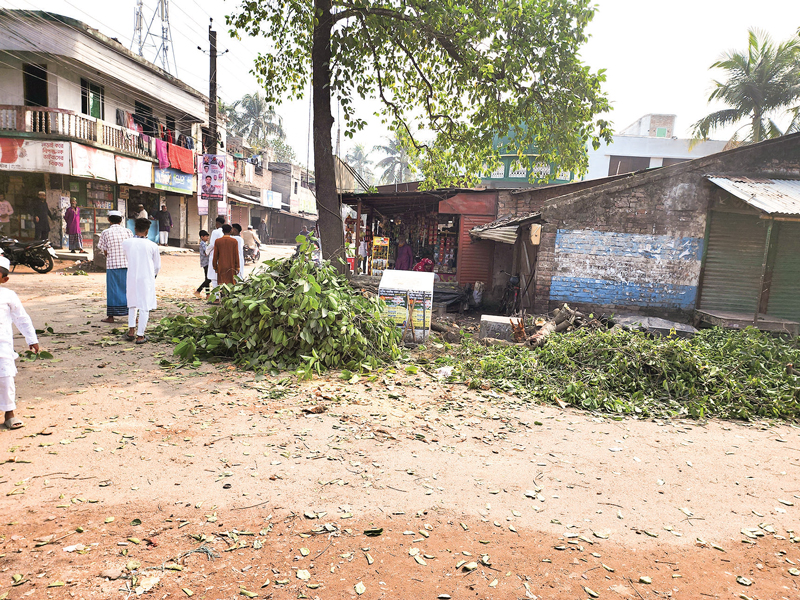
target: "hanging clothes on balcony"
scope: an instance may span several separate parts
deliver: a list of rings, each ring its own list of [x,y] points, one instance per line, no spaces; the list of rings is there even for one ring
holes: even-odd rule
[[[156,139],[156,151],[160,169],[165,169],[170,166],[169,155],[167,143],[160,139]]]
[[[173,144],[168,144],[169,154],[169,160],[172,167],[188,174],[194,174],[194,168],[193,153],[189,150]]]
[[[167,129],[166,130],[166,135],[165,139],[169,144],[173,144],[174,142],[173,132],[171,130]]]
[[[123,127],[128,127],[128,125],[124,110],[117,108],[116,111],[116,125]]]

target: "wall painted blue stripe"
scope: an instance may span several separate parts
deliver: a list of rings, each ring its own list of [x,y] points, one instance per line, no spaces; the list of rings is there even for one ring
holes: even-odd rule
[[[550,290],[550,300],[601,305],[630,305],[665,308],[693,309],[697,293],[697,286],[673,285],[655,282],[634,284],[595,279],[564,277],[557,276],[552,279]]]
[[[636,256],[659,260],[701,261],[703,252],[703,239],[689,237],[677,238],[661,235],[648,235],[613,232],[603,232],[591,230],[562,230],[557,231],[555,246],[556,253],[577,254],[585,254],[595,257],[610,256]]]

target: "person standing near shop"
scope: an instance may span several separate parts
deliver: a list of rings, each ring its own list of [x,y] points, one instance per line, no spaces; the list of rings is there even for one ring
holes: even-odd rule
[[[367,271],[368,245],[366,239],[362,238],[359,243],[358,252],[358,260],[361,267],[361,273],[366,275]]]
[[[398,245],[397,254],[394,267],[395,270],[411,270],[413,266],[414,258],[413,252],[411,248],[404,239],[400,239]]]
[[[162,204],[159,211],[158,211],[153,215],[152,219],[158,222],[159,226],[159,245],[168,246],[169,233],[173,225],[171,215],[167,210],[166,204]]]
[[[207,252],[209,261],[208,266],[209,266],[207,276],[210,280],[212,289],[218,285],[217,280],[217,276],[213,260],[215,242],[223,236],[222,228],[225,223],[225,217],[219,215],[216,219],[215,224],[216,228],[211,233],[207,248]]]
[[[69,241],[69,248],[70,252],[75,253],[83,250],[82,241],[82,237],[80,225],[80,209],[76,198],[72,198],[70,207],[65,211],[64,218],[66,225],[66,231]]]
[[[219,285],[226,284],[233,284],[240,269],[239,260],[239,243],[231,235],[232,227],[227,224],[222,226],[223,236],[216,240],[214,250],[213,263],[213,267],[217,275],[217,281]]]
[[[50,213],[47,204],[45,191],[39,191],[37,199],[34,202],[34,207],[33,211],[35,226],[35,238],[39,240],[45,240],[49,239],[50,227]]]
[[[158,246],[147,238],[151,222],[147,219],[135,219],[135,237],[124,240],[122,244],[124,253],[128,263],[126,282],[127,305],[129,310],[128,317],[129,329],[126,338],[138,344],[145,344],[148,340],[145,333],[150,311],[157,309],[157,303],[155,289],[155,281],[161,266]],[[138,314],[138,329],[137,326],[137,312]]]
[[[6,200],[4,195],[0,194],[0,235],[6,236],[10,234],[10,217],[14,212],[13,208],[10,203]]]
[[[123,242],[133,237],[133,233],[121,225],[123,214],[119,211],[113,210],[108,212],[108,221],[112,225],[101,234],[97,249],[106,256],[107,315],[102,321],[108,323],[115,323],[115,316],[126,316],[129,312],[127,301],[127,278],[128,264],[123,247]]]
[[[143,205],[141,203],[136,206],[135,212],[133,216],[134,219],[149,219],[148,214]]]

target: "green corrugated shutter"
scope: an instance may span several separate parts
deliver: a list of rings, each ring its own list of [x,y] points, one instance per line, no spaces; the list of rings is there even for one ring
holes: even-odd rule
[[[712,211],[700,301],[700,309],[739,312],[753,314],[757,305],[766,238],[766,222],[755,216]]]
[[[768,304],[768,311],[769,315],[796,321],[800,321],[800,223],[788,222],[781,222],[779,227],[776,252]]]

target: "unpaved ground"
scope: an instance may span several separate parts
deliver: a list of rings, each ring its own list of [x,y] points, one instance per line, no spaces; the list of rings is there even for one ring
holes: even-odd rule
[[[520,404],[510,397],[441,384],[424,375],[408,375],[401,365],[350,384],[335,376],[298,385],[292,378],[258,378],[223,365],[205,365],[198,370],[160,368],[159,361],[172,357],[169,344],[126,344],[98,319],[104,316],[104,276],[19,273],[10,280],[39,328],[48,323],[56,332],[40,340],[56,360],[21,363],[17,383],[25,429],[0,434],[2,511],[0,538],[0,598],[111,598],[142,597],[230,599],[246,597],[242,589],[261,598],[350,598],[364,587],[363,598],[569,598],[799,598],[800,578],[789,571],[800,567],[800,520],[800,430],[788,425],[615,420],[583,412]],[[201,311],[204,305],[190,295],[201,279],[196,256],[166,256],[159,285],[160,318],[185,301]],[[121,571],[119,580],[98,576],[104,570]],[[363,535],[370,528],[384,529],[377,538]],[[302,412],[324,405],[321,415]]]

